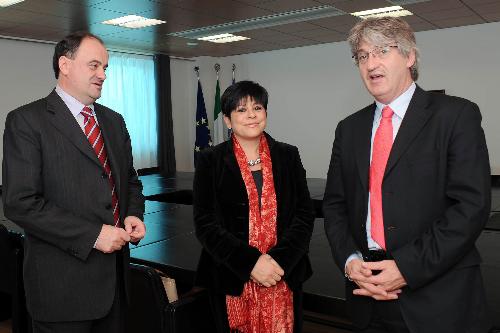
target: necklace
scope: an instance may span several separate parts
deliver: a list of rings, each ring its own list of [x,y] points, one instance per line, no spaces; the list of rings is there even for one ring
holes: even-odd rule
[[[261,162],[260,156],[258,157],[256,158],[258,159],[252,160],[248,160],[247,163],[250,167],[260,164]]]

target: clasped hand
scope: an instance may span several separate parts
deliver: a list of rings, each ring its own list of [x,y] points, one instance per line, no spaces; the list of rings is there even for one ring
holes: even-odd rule
[[[269,287],[275,285],[279,282],[284,274],[284,270],[280,266],[270,255],[266,254],[262,254],[259,258],[254,267],[251,273],[251,280],[266,287]]]
[[[365,262],[359,259],[354,259],[347,264],[346,272],[350,279],[360,287],[354,290],[352,294],[357,295],[371,297],[377,300],[393,300],[398,299],[402,287],[404,287],[407,283],[399,270],[394,260],[387,260],[376,262]],[[372,271],[380,271],[380,274],[374,275]]]
[[[144,223],[138,218],[134,216],[127,216],[124,221],[125,229],[109,225],[103,225],[95,245],[96,249],[104,253],[111,253],[121,249],[127,242],[137,242],[143,238],[144,238],[146,229]]]

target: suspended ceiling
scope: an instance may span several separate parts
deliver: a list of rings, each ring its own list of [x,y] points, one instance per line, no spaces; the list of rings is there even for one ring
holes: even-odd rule
[[[179,57],[212,56],[225,56],[296,47],[341,41],[345,40],[348,31],[359,19],[347,13],[393,5],[397,1],[372,0],[153,0],[26,0],[21,3],[0,9],[0,35],[12,37],[56,42],[69,33],[78,30],[88,30],[102,37],[108,47],[145,53],[161,53]],[[415,15],[404,17],[415,31],[422,31],[500,21],[500,1],[486,0],[432,0],[402,6]],[[337,16],[239,32],[236,34],[251,38],[248,40],[225,44],[217,44],[170,36],[171,33],[286,12],[324,5],[330,5],[345,13]],[[163,24],[143,29],[133,29],[104,25],[103,21],[130,14],[167,21]],[[197,45],[187,45],[195,41]]]

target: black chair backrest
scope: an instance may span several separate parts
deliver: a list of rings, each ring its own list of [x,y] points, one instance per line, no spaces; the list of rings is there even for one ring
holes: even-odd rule
[[[134,264],[130,264],[130,315],[126,317],[128,318],[127,328],[127,332],[134,333],[140,332],[155,333],[165,332],[165,320],[164,311],[168,301],[160,275],[153,268],[141,265]]]
[[[0,292],[10,295],[11,306],[12,328],[12,333],[24,333],[31,332],[31,320],[26,308],[26,303],[23,282],[23,263],[24,251],[23,246],[24,240],[22,234],[14,232],[10,232],[4,225],[0,224]]]
[[[0,275],[0,292],[11,293],[13,273],[13,253],[14,249],[7,229],[5,226],[0,224],[0,271],[2,272]]]

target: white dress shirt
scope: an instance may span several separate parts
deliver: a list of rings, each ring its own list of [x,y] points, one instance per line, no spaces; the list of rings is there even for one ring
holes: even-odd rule
[[[406,91],[399,96],[387,105],[395,112],[392,117],[393,135],[393,142],[396,137],[409,105],[416,88],[416,84],[413,82]],[[382,110],[386,105],[375,100],[376,106],[372,129],[370,156],[370,161],[371,163],[373,148],[373,144],[374,138],[382,117]],[[369,194],[367,203],[368,207],[367,211],[366,228],[366,232],[368,244],[368,248],[371,250],[379,250],[382,248],[371,238],[371,222],[370,199],[370,194]],[[355,258],[362,259],[361,253],[357,252],[348,257],[346,261],[346,265]]]

